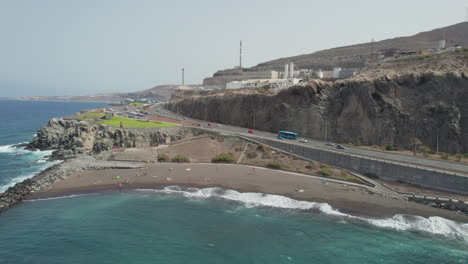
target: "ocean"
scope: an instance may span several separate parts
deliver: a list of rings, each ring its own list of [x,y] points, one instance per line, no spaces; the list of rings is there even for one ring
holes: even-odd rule
[[[121,192],[111,191],[102,193],[75,195],[46,199],[30,200],[0,214],[0,263],[231,263],[464,263],[468,263],[468,225],[457,223],[437,217],[426,218],[399,215],[386,219],[367,219],[343,214],[326,204],[298,201],[281,196],[255,193],[244,193],[218,188],[197,189],[174,186],[161,189],[144,189]],[[0,128],[0,186],[6,186],[22,178],[28,177],[52,164],[44,161],[49,152],[35,152],[13,149],[9,146],[30,140],[36,131],[51,118],[70,114],[84,108],[91,108],[106,105],[101,103],[33,102],[0,101],[0,110],[8,116]]]

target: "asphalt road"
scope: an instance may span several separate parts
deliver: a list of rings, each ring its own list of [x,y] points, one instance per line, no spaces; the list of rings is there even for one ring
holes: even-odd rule
[[[445,171],[447,171],[461,175],[468,176],[468,165],[460,163],[441,161],[423,158],[373,150],[346,146],[346,150],[339,150],[334,146],[327,146],[324,141],[308,139],[306,144],[295,140],[285,140],[283,140],[291,144],[305,145],[330,151],[339,151],[353,155],[362,156],[389,161],[411,165],[414,165],[424,167],[428,169],[435,169]],[[237,127],[223,124],[221,125],[207,121],[195,119],[172,113],[160,105],[156,107],[156,114],[170,118],[181,120],[185,120],[194,123],[200,123],[203,127],[219,131],[233,132],[246,135],[247,136],[257,136],[276,139],[278,134],[269,132],[254,130],[254,134],[248,133],[249,128]],[[208,122],[212,124],[212,126],[207,126]]]

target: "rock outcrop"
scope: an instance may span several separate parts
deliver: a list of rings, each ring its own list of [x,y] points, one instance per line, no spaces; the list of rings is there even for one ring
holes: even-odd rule
[[[58,150],[52,155],[57,158],[63,158],[67,156],[81,154],[97,154],[111,150],[116,147],[145,147],[156,146],[178,140],[190,135],[197,135],[202,132],[196,128],[178,127],[150,129],[142,128],[120,128],[101,125],[93,125],[85,121],[69,120],[54,118],[49,121],[49,123],[39,130],[36,137],[28,144],[27,149],[54,150]]]
[[[366,78],[354,78],[346,81],[328,82],[317,82],[289,88],[274,95],[260,94],[250,95],[236,94],[221,96],[204,96],[187,98],[169,103],[168,107],[175,112],[176,108],[192,117],[202,119],[206,118],[211,121],[274,132],[281,130],[295,131],[305,137],[323,140],[327,133],[327,139],[339,142],[360,142],[367,145],[382,145],[389,144],[409,148],[409,139],[417,136],[424,144],[436,149],[437,131],[439,131],[439,150],[454,153],[459,151],[468,153],[468,78],[465,74],[428,72],[416,74],[409,73],[392,77],[383,76],[372,79]]]

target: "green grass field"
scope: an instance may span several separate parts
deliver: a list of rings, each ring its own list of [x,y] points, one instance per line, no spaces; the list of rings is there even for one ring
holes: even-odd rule
[[[101,124],[115,126],[120,126],[120,122],[123,122],[123,126],[129,128],[149,128],[170,127],[175,127],[179,126],[179,125],[160,122],[157,122],[145,120],[139,120],[127,118],[125,117],[116,116],[109,120],[103,120],[99,123]]]
[[[134,102],[133,103],[129,103],[130,106],[138,106],[143,105],[146,103],[142,103]]]

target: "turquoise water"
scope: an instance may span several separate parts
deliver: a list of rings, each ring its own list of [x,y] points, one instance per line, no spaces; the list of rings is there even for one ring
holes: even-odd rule
[[[30,141],[41,127],[47,123],[50,118],[71,115],[79,110],[96,108],[106,106],[106,103],[84,102],[62,102],[40,101],[22,101],[0,100],[0,113],[2,113],[2,119],[0,123],[0,192],[4,191],[9,187],[25,179],[33,176],[39,172],[55,163],[46,162],[46,157],[51,154],[51,151],[37,151],[33,152],[24,150],[20,148],[12,148],[13,145]]]
[[[179,187],[168,187],[162,190],[144,190],[122,193],[107,193],[28,201],[0,214],[0,263],[114,263],[452,263],[468,263],[468,226],[435,217],[430,218],[412,217],[398,215],[389,219],[367,219],[345,215],[325,204],[297,201],[281,196],[250,193],[245,194],[216,188],[198,190]],[[11,145],[31,140],[36,131],[51,118],[69,115],[81,109],[100,107],[107,105],[102,103],[39,102],[24,102],[0,100],[0,112],[7,113],[0,125],[0,192],[15,183],[32,176],[53,163],[44,161],[49,152],[33,152],[12,148]]]
[[[468,263],[468,244],[463,238],[451,235],[437,235],[428,232],[412,230],[400,231],[393,228],[381,228],[360,219],[326,213],[321,209],[303,210],[285,208],[304,208],[305,203],[278,196],[255,194],[242,194],[232,191],[215,188],[202,190],[192,189],[180,191],[169,191],[146,190],[124,193],[105,193],[26,202],[2,214],[0,218],[0,262],[5,263],[224,263],[445,263]],[[277,201],[280,208],[260,205]]]

